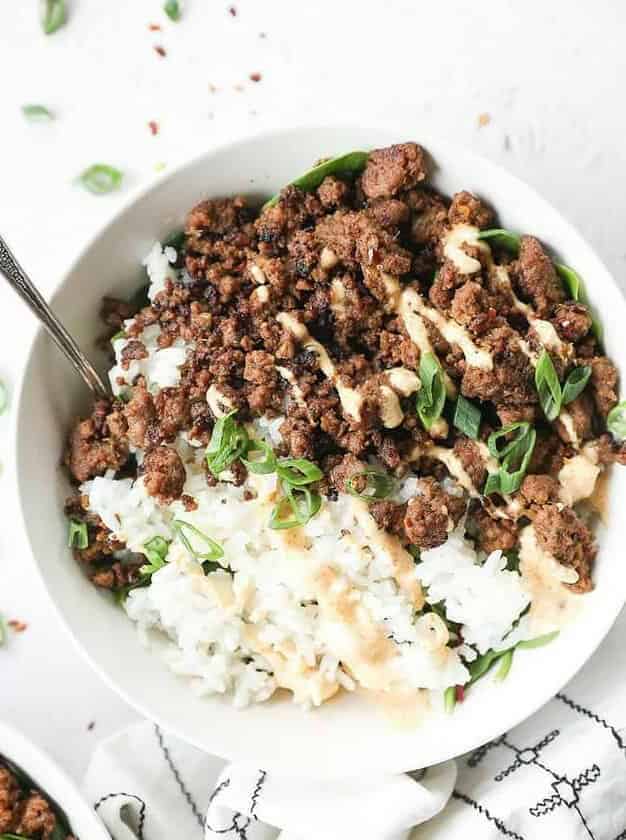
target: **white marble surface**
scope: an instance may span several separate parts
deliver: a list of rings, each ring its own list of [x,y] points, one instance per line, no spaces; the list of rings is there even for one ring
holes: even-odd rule
[[[70,24],[51,37],[40,33],[35,2],[3,3],[0,12],[0,229],[43,290],[49,292],[74,254],[132,191],[157,177],[156,164],[172,165],[212,144],[269,125],[408,114],[422,118],[425,126],[499,162],[536,187],[582,230],[622,284],[626,258],[623,230],[626,207],[623,177],[626,166],[626,118],[621,102],[626,81],[626,53],[623,48],[626,5],[608,0],[574,4],[565,0],[524,4],[511,0],[434,3],[394,0],[378,4],[341,0],[301,3],[278,0],[234,0],[237,16],[230,15],[228,2],[187,0],[183,21],[172,25],[161,12],[161,0],[106,3],[99,0],[70,0]],[[3,516],[0,531],[0,614],[28,622],[28,629],[0,649],[0,717],[18,725],[53,754],[76,778],[81,776],[94,741],[137,716],[92,673],[68,641],[25,557],[26,545],[15,524],[13,483],[9,470],[0,474]],[[13,387],[35,325],[13,294],[1,288],[0,376]],[[96,198],[72,183],[78,172],[99,160],[125,170],[124,188],[119,194]],[[57,113],[54,124],[31,124],[24,119],[19,108],[26,103],[44,103]],[[8,417],[0,418],[0,461],[8,462]],[[147,122],[158,121],[160,133],[152,137]],[[160,43],[168,53],[161,59],[152,48]],[[162,24],[161,32],[148,31],[150,22]],[[263,75],[257,84],[248,79],[256,71]],[[487,125],[479,125],[480,114],[488,114]],[[46,476],[35,492],[46,492]]]

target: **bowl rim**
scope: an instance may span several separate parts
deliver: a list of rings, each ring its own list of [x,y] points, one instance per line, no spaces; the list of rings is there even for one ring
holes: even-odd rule
[[[415,133],[426,150],[440,148],[461,153],[469,163],[476,162],[525,191],[534,203],[547,209],[558,218],[563,231],[603,269],[606,281],[618,295],[626,315],[626,301],[624,293],[595,250],[563,214],[529,184],[491,159],[412,124],[410,120],[404,124],[395,119],[373,118],[365,123],[334,121],[313,124],[302,122],[239,133],[232,139],[208,145],[205,149],[189,158],[179,159],[166,173],[144,185],[137,186],[109,215],[104,223],[98,226],[56,279],[48,298],[52,303],[81,262],[102,236],[129,210],[161,185],[173,182],[185,171],[199,166],[203,161],[235,147],[258,139],[284,141],[284,137],[306,131],[332,131],[361,133],[365,130],[394,132],[400,137]],[[33,361],[34,351],[44,331],[40,325],[33,334],[15,388],[14,407],[9,435],[11,473],[16,483],[20,523],[29,545],[30,560],[42,582],[53,607],[74,647],[112,691],[146,719],[154,721],[166,731],[201,749],[208,749],[178,725],[151,710],[105,671],[71,629],[70,624],[50,591],[47,580],[35,558],[34,546],[27,526],[23,500],[25,491],[19,469],[19,427],[28,370]],[[596,632],[562,670],[554,669],[542,683],[543,689],[521,712],[516,708],[504,712],[498,723],[475,728],[481,735],[466,736],[459,745],[423,762],[420,766],[430,766],[461,755],[497,737],[527,719],[543,706],[581,670],[608,634],[626,600],[626,589],[615,600],[612,610],[605,610],[596,622]],[[379,755],[376,766],[381,766],[381,772],[406,772],[415,769],[415,760],[389,761]],[[240,753],[224,756],[228,759],[250,759],[249,755]],[[289,771],[305,777],[309,775],[306,770],[290,767]],[[341,776],[358,775],[360,771],[356,770]]]

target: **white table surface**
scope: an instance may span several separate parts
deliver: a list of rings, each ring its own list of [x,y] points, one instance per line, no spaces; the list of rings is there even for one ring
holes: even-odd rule
[[[580,228],[622,284],[626,260],[625,224],[626,114],[623,107],[626,67],[623,35],[626,25],[626,4],[603,0],[592,3],[449,0],[432,4],[417,0],[288,2],[284,0],[234,0],[235,17],[225,0],[186,0],[184,20],[171,24],[161,11],[162,0],[119,2],[69,0],[71,18],[67,27],[47,38],[39,29],[35,0],[0,4],[0,230],[42,290],[48,294],[79,247],[110,217],[129,192],[157,177],[156,164],[173,164],[213,144],[265,126],[353,118],[367,121],[384,115],[420,117],[430,132],[443,134],[500,163],[536,187]],[[0,717],[19,726],[79,779],[95,741],[138,716],[94,675],[69,642],[26,558],[25,539],[16,527],[13,477],[6,468],[0,474],[3,513],[0,534],[0,614],[29,624],[22,634],[9,633],[8,644],[0,650]],[[33,320],[13,294],[1,287],[0,377],[13,388],[34,330]],[[94,198],[72,182],[85,166],[102,160],[125,170],[124,190],[114,195]],[[31,124],[19,111],[24,103],[44,103],[58,114],[54,124]],[[0,418],[0,462],[8,462],[8,417]],[[624,617],[612,632],[612,643],[626,628]],[[148,121],[158,121],[160,134],[151,136]],[[161,59],[152,48],[160,43],[168,53]],[[150,32],[148,23],[161,23],[162,32]],[[44,475],[35,492],[47,492]],[[263,75],[257,84],[248,79],[256,71]],[[487,125],[478,124],[481,113],[489,116]]]

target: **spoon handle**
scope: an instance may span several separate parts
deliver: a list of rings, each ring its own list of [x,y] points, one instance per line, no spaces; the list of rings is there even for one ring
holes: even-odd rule
[[[57,318],[18,262],[0,234],[0,272],[22,299],[30,308],[62,352],[63,352],[91,390],[97,399],[110,399],[110,393],[97,372],[78,346],[76,342]]]

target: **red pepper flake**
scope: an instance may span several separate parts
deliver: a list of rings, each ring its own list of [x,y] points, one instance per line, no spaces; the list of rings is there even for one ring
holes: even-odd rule
[[[259,38],[264,39],[268,38],[267,37],[267,34],[264,32],[260,32],[259,34]]]
[[[456,685],[456,701],[460,703],[464,701],[465,697],[465,687],[462,685]]]
[[[157,54],[162,57],[166,57],[167,54],[165,49],[160,45],[156,45],[155,44],[154,49]]]
[[[162,27],[158,24],[154,23],[150,23],[148,26],[149,31],[161,31]]]
[[[148,126],[152,135],[155,136],[158,134],[159,130],[159,124],[155,121],[148,121]]]
[[[254,72],[249,75],[250,80],[253,82],[257,83],[261,81],[262,77],[261,73],[257,72]]]
[[[235,6],[233,5],[231,5],[228,9],[229,14],[233,17],[236,17],[237,15],[237,10]]]
[[[16,619],[12,619],[7,622],[8,626],[16,633],[21,633],[25,631],[28,627],[27,623],[21,621]]]
[[[95,725],[95,721],[91,721],[87,726],[87,731],[91,731],[94,729]]]

